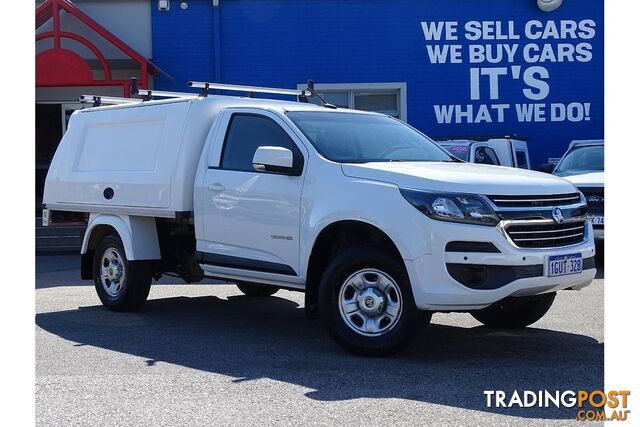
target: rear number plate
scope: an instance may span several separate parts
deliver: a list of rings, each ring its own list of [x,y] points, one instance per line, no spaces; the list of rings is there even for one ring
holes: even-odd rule
[[[548,259],[548,268],[547,275],[550,277],[582,273],[583,263],[582,256],[579,252],[574,254],[550,256]]]

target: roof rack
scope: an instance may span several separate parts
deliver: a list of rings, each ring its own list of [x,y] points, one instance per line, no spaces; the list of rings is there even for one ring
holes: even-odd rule
[[[147,89],[138,89],[137,78],[131,78],[130,93],[132,97],[139,97],[144,101],[148,101],[155,97],[172,98],[181,98],[196,97],[200,94],[193,93],[181,92],[163,91],[159,91]]]
[[[125,98],[104,96],[88,95],[81,95],[79,98],[79,102],[83,104],[92,103],[92,107],[96,107],[104,104],[108,105],[125,104],[135,104],[143,102],[141,99]]]
[[[79,102],[84,104],[91,103],[94,108],[102,105],[131,104],[135,104],[150,100],[155,97],[170,98],[189,98],[200,96],[195,93],[188,93],[150,90],[146,89],[139,89],[137,79],[132,76],[130,87],[130,98],[126,98],[92,95],[83,95],[79,97]]]
[[[189,81],[186,86],[200,89],[200,96],[207,96],[209,90],[218,90],[242,92],[248,92],[249,97],[253,97],[255,93],[262,93],[288,95],[297,96],[299,100],[305,99],[313,94],[313,82],[311,82],[311,87],[303,90],[291,89],[284,89],[268,87],[250,86],[229,84],[213,83],[209,82]]]
[[[328,103],[315,91],[313,80],[307,80],[307,89],[286,89],[267,87],[238,85],[206,82],[190,81],[186,84],[189,87],[200,89],[199,93],[160,91],[148,89],[140,89],[136,78],[131,78],[130,91],[131,98],[125,98],[107,97],[91,95],[83,95],[78,99],[82,103],[92,102],[94,107],[104,104],[121,104],[145,102],[157,97],[166,98],[184,98],[207,97],[210,90],[216,90],[242,92],[247,92],[249,97],[254,97],[256,93],[263,93],[296,96],[299,102],[309,102],[307,98],[311,96],[317,96],[321,101],[323,106],[330,108],[338,108]]]

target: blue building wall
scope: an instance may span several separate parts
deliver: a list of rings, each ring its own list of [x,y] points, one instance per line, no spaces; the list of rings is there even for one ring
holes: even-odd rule
[[[172,79],[162,75],[154,79],[155,88],[160,88],[184,91],[188,80],[207,80],[213,78],[214,71],[213,48],[214,31],[213,22],[213,9],[211,1],[199,0],[189,2],[189,8],[185,10],[180,9],[179,4],[173,0],[171,10],[167,12],[158,12],[157,7],[157,2],[151,1],[152,15],[152,35],[153,59],[156,64],[170,75]]]
[[[528,139],[533,167],[562,154],[571,140],[604,137],[604,0],[566,0],[558,10],[548,13],[539,10],[534,0],[396,0],[221,0],[217,11],[210,0],[191,0],[185,11],[174,0],[170,12],[157,12],[154,1],[152,18],[154,61],[175,79],[156,78],[156,88],[184,90],[186,80],[208,80],[229,83],[291,87],[310,78],[319,83],[407,82],[408,122],[432,136],[490,136],[509,134]],[[490,46],[493,53],[505,44],[515,52],[511,59],[506,55],[498,61],[471,62],[470,46]],[[438,26],[442,20],[458,30],[446,40],[444,31],[440,40],[428,39],[421,24]],[[428,45],[432,49],[454,49],[460,52],[459,60],[449,56],[440,63],[430,60]],[[561,61],[556,54],[543,60],[533,57],[525,59],[524,50],[527,45],[530,52],[545,50],[557,53],[560,48],[569,53]],[[476,41],[473,28],[466,32],[465,25],[471,21],[483,22],[488,31]],[[447,120],[437,115],[436,108],[461,112],[473,110],[472,120],[465,114]],[[558,30],[557,39],[552,27],[548,29],[546,39],[538,38],[539,22],[543,27],[549,20]],[[497,77],[492,100],[490,88],[490,74],[505,73]],[[537,116],[517,113],[537,109]],[[472,83],[473,73],[478,73],[477,86]],[[496,21],[503,27],[497,36]],[[535,31],[525,32],[527,26]]]

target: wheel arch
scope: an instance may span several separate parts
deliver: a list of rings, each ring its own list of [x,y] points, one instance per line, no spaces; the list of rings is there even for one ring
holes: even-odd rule
[[[323,272],[330,261],[334,253],[347,247],[362,244],[372,244],[385,249],[404,264],[403,258],[400,250],[391,237],[376,225],[360,220],[339,220],[326,225],[317,235],[312,246],[308,260],[306,271],[305,302],[305,312],[308,317],[315,318],[317,313],[318,286]]]
[[[144,260],[160,260],[161,258],[156,225],[154,217],[138,217],[104,214],[95,214],[90,215],[88,226],[84,236],[81,251],[81,277],[86,280],[93,277],[92,262],[95,251],[99,243],[106,235],[117,233],[122,242],[127,260],[131,261]]]

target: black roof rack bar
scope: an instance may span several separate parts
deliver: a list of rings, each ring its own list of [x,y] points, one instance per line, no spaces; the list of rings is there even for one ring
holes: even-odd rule
[[[321,105],[327,108],[333,109],[337,109],[337,106],[334,105],[327,102],[315,89],[315,85],[313,80],[308,80],[307,83],[307,92],[321,100]],[[305,95],[301,97],[299,97],[299,101],[302,102],[308,102],[308,100]]]

